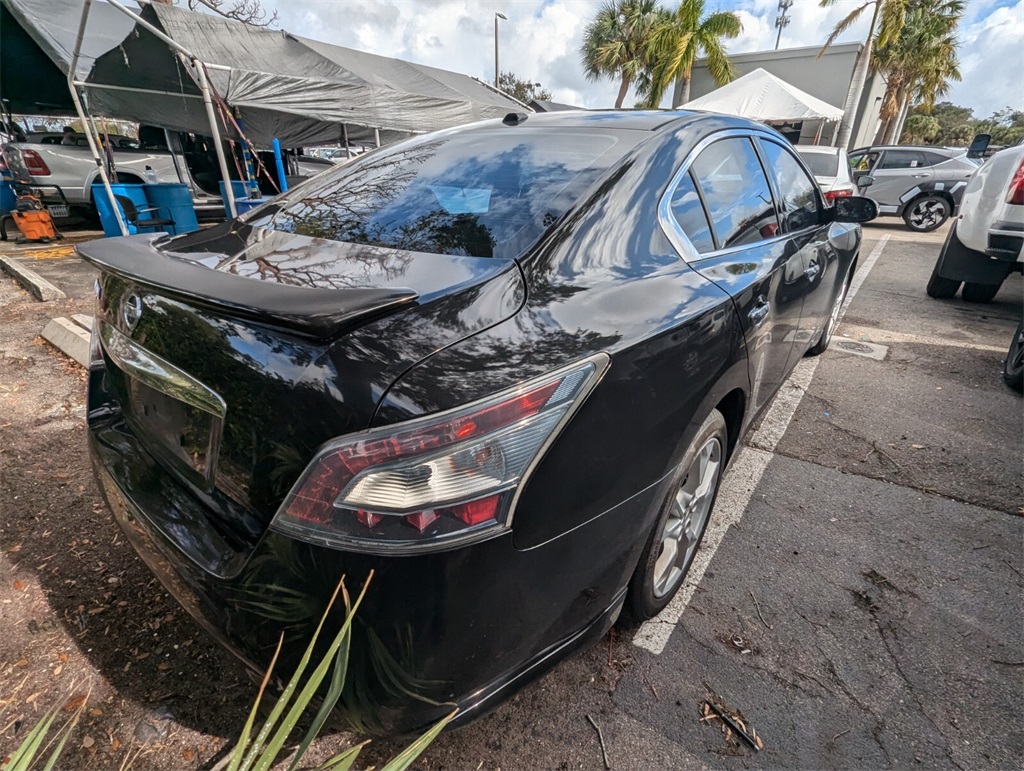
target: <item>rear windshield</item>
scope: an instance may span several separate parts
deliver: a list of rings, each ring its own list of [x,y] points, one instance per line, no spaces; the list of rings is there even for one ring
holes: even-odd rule
[[[814,176],[829,177],[834,177],[838,176],[838,168],[839,158],[838,154],[801,152],[800,154],[805,163],[809,168]]]
[[[248,218],[251,224],[318,238],[397,249],[479,257],[516,257],[531,246],[628,147],[612,133],[558,133],[517,128],[505,132],[490,130],[428,138],[367,155],[285,195],[282,201],[258,211]]]

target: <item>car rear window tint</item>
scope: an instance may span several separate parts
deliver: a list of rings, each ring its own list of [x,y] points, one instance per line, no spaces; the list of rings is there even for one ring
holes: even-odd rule
[[[519,128],[505,132],[490,130],[462,133],[406,143],[357,159],[287,197],[269,220],[250,220],[254,224],[318,238],[413,251],[484,257],[516,257],[532,245],[575,201],[582,192],[626,150],[612,133],[559,133]]]
[[[672,214],[698,253],[706,253],[715,250],[714,242],[707,216],[690,174],[686,173],[683,177],[673,193],[670,203]]]
[[[826,177],[834,177],[838,176],[839,163],[839,158],[838,154],[813,152],[801,152],[800,154],[804,162],[815,176]]]
[[[729,138],[715,142],[702,151],[693,162],[691,170],[699,185],[720,249],[755,243],[778,236],[779,226],[774,204],[764,171],[750,141],[745,138]]]

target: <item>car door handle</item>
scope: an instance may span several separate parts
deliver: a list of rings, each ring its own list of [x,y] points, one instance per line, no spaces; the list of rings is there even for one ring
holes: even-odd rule
[[[763,295],[758,298],[757,303],[748,313],[748,316],[755,327],[759,326],[764,322],[768,315],[770,310],[770,304]]]
[[[821,271],[821,264],[816,260],[812,260],[808,265],[805,271],[805,275],[809,281],[813,282],[817,278]]]
[[[912,177],[915,178],[924,178],[930,176],[926,173],[919,173],[917,174],[913,174]]]

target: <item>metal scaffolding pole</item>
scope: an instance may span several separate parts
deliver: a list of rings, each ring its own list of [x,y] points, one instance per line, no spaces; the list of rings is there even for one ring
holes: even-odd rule
[[[128,236],[129,232],[123,218],[112,189],[106,170],[104,160],[101,156],[94,135],[89,129],[90,123],[82,104],[75,81],[75,74],[86,27],[92,0],[85,0],[83,8],[73,54],[68,71],[68,87],[78,115],[81,121],[90,150],[97,165],[99,174],[110,204],[111,209],[115,217],[122,236]]]
[[[219,127],[214,110],[209,84],[204,65],[195,55],[148,22],[116,0],[106,0],[109,4],[131,18],[139,25],[154,35],[177,52],[188,58],[196,70],[198,83],[205,106],[220,170],[227,194],[226,204],[231,217],[236,217],[237,213]],[[73,54],[68,80],[73,99],[84,126],[86,118],[76,91],[74,74],[92,0],[85,0],[80,27]],[[89,143],[97,162],[101,167],[101,173],[123,234],[128,235],[125,226],[122,221],[100,159],[98,151],[93,140],[89,137]],[[103,87],[99,83],[95,87]]]

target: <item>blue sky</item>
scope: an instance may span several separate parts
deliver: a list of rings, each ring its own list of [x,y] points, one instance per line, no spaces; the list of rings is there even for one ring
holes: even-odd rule
[[[619,85],[608,80],[590,84],[583,76],[578,53],[584,26],[601,4],[600,0],[262,0],[267,7],[278,9],[280,26],[292,32],[351,47],[463,72],[487,80],[493,79],[493,12],[503,12],[509,20],[500,22],[501,66],[528,80],[541,82],[558,100],[589,107],[612,106]],[[981,117],[1007,106],[1024,110],[1024,0],[969,0],[960,32],[963,83],[953,84],[948,99],[973,109]],[[820,45],[835,23],[863,0],[841,0],[825,10],[814,0],[795,0],[790,13],[792,20],[782,35],[782,47]],[[726,9],[737,11],[743,21],[744,33],[729,45],[729,51],[746,52],[773,48],[778,0],[708,0],[707,10]],[[870,15],[869,8],[861,21],[841,37],[840,41],[864,40]]]

